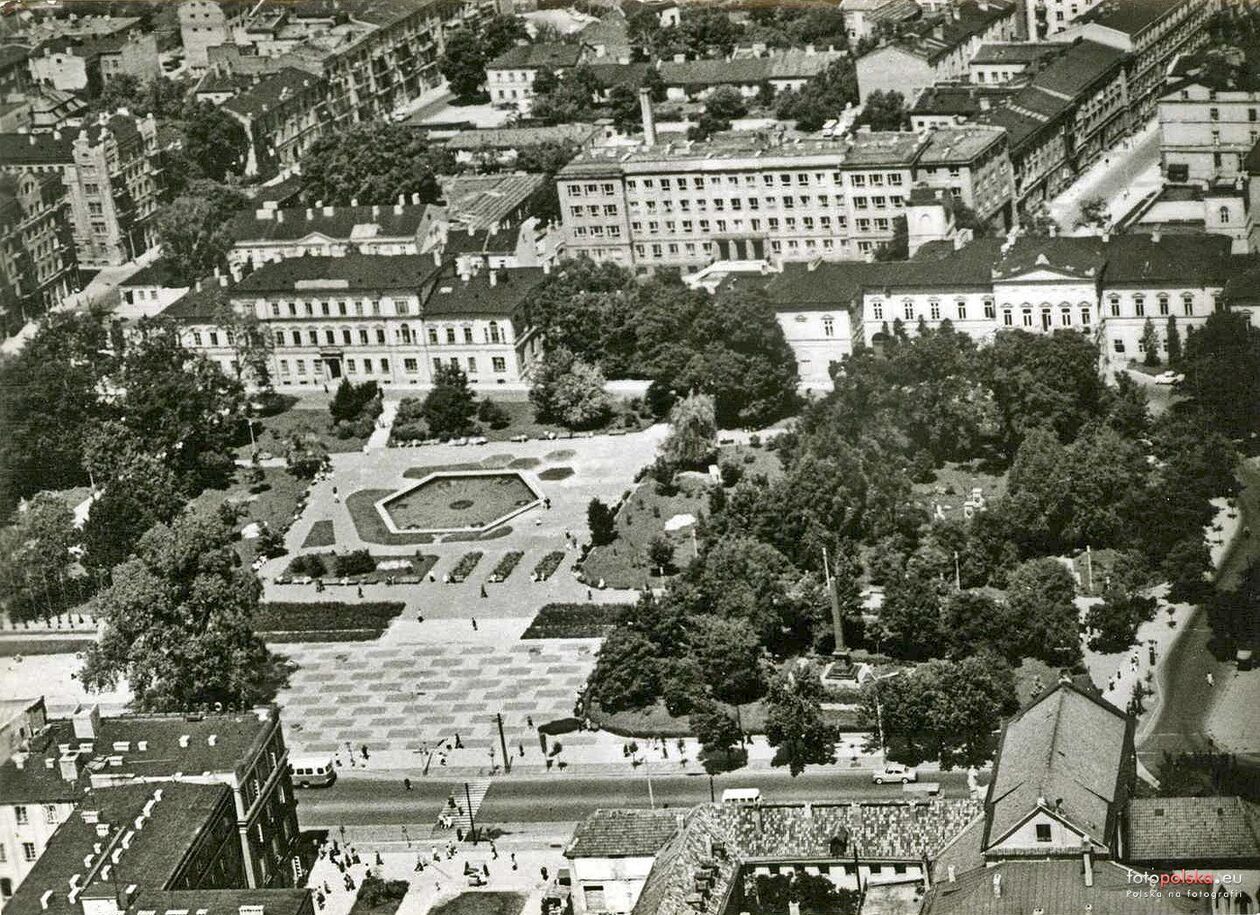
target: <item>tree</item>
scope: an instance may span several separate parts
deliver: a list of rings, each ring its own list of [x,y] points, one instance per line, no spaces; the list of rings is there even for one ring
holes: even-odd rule
[[[1004,718],[1018,707],[1013,674],[1007,662],[993,655],[983,654],[952,661],[934,660],[894,677],[872,678],[863,689],[861,706],[863,718],[870,727],[881,721],[888,758],[911,765],[934,759],[946,770],[987,764],[995,748],[994,734]]]
[[[283,452],[287,468],[294,477],[304,480],[311,480],[322,471],[328,468],[330,464],[329,452],[321,436],[308,429],[293,429],[285,439]]]
[[[517,44],[528,41],[530,37],[523,18],[513,15],[497,15],[486,20],[479,29],[479,40],[489,57],[493,58],[509,50]]]
[[[1105,226],[1109,218],[1109,208],[1106,200],[1102,196],[1094,195],[1081,201],[1079,208],[1080,215],[1076,222],[1076,226]]]
[[[702,746],[702,764],[708,774],[716,774],[734,768],[733,749],[742,743],[743,735],[737,721],[716,702],[710,699],[703,699],[694,703],[689,718],[690,728]]]
[[[709,95],[705,102],[705,110],[714,116],[728,123],[747,114],[747,104],[739,90],[732,86],[720,86]]]
[[[536,367],[529,396],[540,421],[559,423],[573,429],[596,428],[607,421],[612,411],[611,398],[605,390],[606,380],[599,368],[583,361],[561,346],[547,351]]]
[[[329,411],[334,423],[353,422],[366,412],[373,412],[371,405],[383,398],[378,382],[370,380],[357,384],[347,378],[343,378],[329,404]]]
[[[919,575],[908,574],[888,584],[885,600],[880,610],[879,621],[883,648],[896,657],[919,660],[939,655],[944,648],[944,633],[941,626],[941,600],[939,584]]]
[[[322,135],[311,144],[301,161],[304,197],[309,203],[322,202],[327,205],[346,206],[353,200],[361,204],[394,204],[401,195],[410,200],[415,194],[423,204],[437,202],[441,193],[435,174],[445,166],[448,154],[439,147],[430,148],[422,132],[402,124],[373,121],[359,123]]]
[[[1203,598],[1208,588],[1206,577],[1211,567],[1210,554],[1198,530],[1176,543],[1166,553],[1161,565],[1161,573],[1170,583],[1169,600],[1181,602],[1197,602]]]
[[[115,567],[111,585],[99,595],[94,610],[104,629],[98,642],[89,647],[81,681],[90,689],[112,688],[124,678],[131,689],[135,710],[149,712],[186,712],[211,708],[247,709],[264,699],[268,651],[251,629],[261,588],[253,573],[243,568],[232,546],[233,530],[217,512],[185,514],[169,525],[159,524],[146,533],[138,544],[135,557]]]
[[[546,94],[536,92],[531,114],[534,119],[553,124],[594,120],[599,114],[595,101],[602,88],[600,82],[589,64],[582,63],[563,72],[557,79],[555,87]]]
[[[817,671],[810,663],[800,662],[780,673],[771,683],[766,701],[766,730],[768,741],[777,749],[771,764],[775,766],[787,765],[792,776],[798,776],[808,764],[828,764],[834,761],[837,729],[825,721],[822,711],[823,688]]]
[[[630,86],[623,83],[613,86],[609,93],[609,106],[615,127],[623,133],[628,134],[639,132],[642,128],[640,103],[637,91]]]
[[[654,702],[660,694],[660,657],[656,646],[643,635],[631,629],[618,627],[603,642],[589,680],[588,697],[599,703],[602,710],[611,713],[627,709],[641,708]]]
[[[190,182],[184,192],[159,210],[156,217],[157,235],[162,245],[163,260],[177,280],[189,286],[211,274],[215,269],[226,267],[226,256],[234,241],[231,224],[232,215],[248,204],[248,198],[238,190],[203,179]]]
[[[476,411],[476,399],[468,384],[467,377],[461,369],[451,364],[443,364],[435,371],[432,388],[425,399],[421,409],[431,434],[444,438],[468,434],[473,428]]]
[[[1075,586],[1071,573],[1057,560],[1050,558],[1028,560],[1016,568],[1009,577],[1007,600],[1010,631],[1022,656],[1039,658],[1052,665],[1066,666],[1075,662],[1080,656],[1078,611],[1074,603]]]
[[[468,29],[461,29],[446,37],[444,51],[439,61],[439,70],[446,79],[452,92],[462,98],[474,97],[480,93],[486,78],[486,65],[490,58],[486,45],[476,33]]]
[[[72,560],[71,548],[80,540],[70,506],[52,493],[40,493],[28,501],[12,526],[0,528],[0,597],[12,621],[54,616],[69,608],[78,592],[69,580]]]
[[[122,392],[121,417],[129,431],[145,444],[145,452],[162,457],[175,474],[180,486],[193,494],[209,483],[222,481],[232,472],[235,442],[245,423],[245,401],[241,382],[224,374],[217,366],[182,345],[180,329],[167,319],[144,319],[137,323],[135,333],[124,354],[117,381]]]
[[[1013,649],[1013,635],[1008,629],[1005,607],[984,591],[961,590],[946,595],[941,604],[940,618],[940,630],[946,642],[946,655],[954,659],[963,659],[985,648],[1009,660],[1018,660]]]
[[[150,453],[141,453],[132,457],[105,486],[104,490],[93,504],[83,528],[84,565],[96,573],[105,572],[127,559],[144,534],[155,525],[171,521],[183,508],[185,501],[174,473],[162,460]]]
[[[1200,328],[1187,339],[1180,369],[1185,377],[1180,390],[1192,399],[1211,419],[1218,429],[1230,437],[1242,437],[1260,429],[1260,329],[1251,325],[1245,315],[1239,312],[1224,311],[1212,313]]]
[[[698,662],[703,681],[716,699],[734,706],[738,722],[741,706],[755,701],[765,694],[767,686],[764,667],[765,651],[758,632],[746,620],[724,618],[708,615],[692,617],[689,654]]]
[[[869,93],[858,120],[858,124],[869,125],[874,131],[899,131],[907,129],[909,125],[909,113],[904,95],[896,90],[883,91],[877,90]]]
[[[217,182],[223,182],[229,173],[239,174],[244,170],[249,150],[249,140],[242,125],[224,110],[207,102],[191,105],[183,123],[183,155],[206,177]]]
[[[73,312],[50,313],[19,353],[0,362],[0,453],[0,516],[10,514],[20,499],[40,491],[62,489],[89,482],[81,462],[84,436],[94,421],[105,418],[111,411],[100,395],[100,382],[113,369],[114,359],[104,327],[91,315]]]
[[[707,465],[716,454],[717,442],[717,433],[714,415],[714,402],[711,396],[693,393],[675,404],[670,414],[671,431],[661,446],[661,454],[668,463],[675,467],[683,469],[699,468]]]
[[[855,65],[851,57],[847,56],[831,63],[821,74],[811,79],[800,91],[784,91],[779,94],[776,104],[776,114],[780,119],[795,120],[797,129],[804,131],[814,131],[820,129],[827,120],[840,117],[847,105],[857,104],[859,96]]]
[[[691,614],[709,614],[723,619],[744,621],[757,633],[761,643],[774,650],[783,649],[786,640],[804,640],[808,631],[791,631],[803,624],[799,604],[793,595],[800,576],[785,556],[773,547],[746,535],[732,534],[713,539],[697,560],[686,569],[683,583],[679,584],[678,598]]]
[[[1156,608],[1156,599],[1116,586],[1108,589],[1102,602],[1092,605],[1086,613],[1085,626],[1092,631],[1088,644],[1092,650],[1107,653],[1116,653],[1128,650],[1133,645],[1139,625],[1153,618]]]
[[[224,332],[234,351],[235,376],[244,384],[249,384],[256,392],[272,392],[271,363],[274,347],[274,338],[272,332],[250,307],[234,308],[221,288],[218,293],[213,294],[214,324]]]
[[[593,546],[601,546],[609,544],[616,538],[615,519],[615,512],[598,498],[592,498],[588,505],[587,516]]]
[[[1182,356],[1182,342],[1175,315],[1169,315],[1166,327],[1166,333],[1165,337],[1168,357],[1168,364],[1175,369],[1179,366]]]
[[[1147,317],[1144,324],[1139,346],[1144,355],[1144,364],[1149,367],[1160,365],[1160,340],[1152,318]]]
[[[648,545],[647,554],[650,566],[662,575],[671,574],[674,570],[674,545],[667,536],[660,534],[652,538]]]

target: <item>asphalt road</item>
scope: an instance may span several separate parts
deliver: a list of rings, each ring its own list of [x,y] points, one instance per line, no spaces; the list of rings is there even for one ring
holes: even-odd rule
[[[641,774],[599,777],[559,776],[548,778],[507,777],[495,779],[477,814],[478,824],[573,822],[602,807],[649,807],[647,779]],[[433,824],[451,791],[462,797],[462,781],[416,779],[410,792],[404,790],[400,779],[342,777],[331,788],[298,790],[299,814],[303,828],[400,824]],[[785,770],[757,771],[718,776],[713,786],[718,798],[725,787],[759,787],[766,802],[778,803],[856,799],[893,799],[922,796],[907,794],[901,785],[873,785],[869,770],[846,771],[832,768],[808,770],[794,779]],[[656,806],[689,806],[710,800],[709,781],[704,775],[682,776],[652,777],[652,791]],[[940,783],[943,795],[963,797],[968,795],[965,771],[924,774],[924,780]]]

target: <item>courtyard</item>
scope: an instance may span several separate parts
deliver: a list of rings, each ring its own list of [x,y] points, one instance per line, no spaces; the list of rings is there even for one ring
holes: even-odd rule
[[[377,507],[394,531],[413,530],[434,532],[486,530],[534,506],[541,501],[540,492],[517,471],[478,470],[458,472],[435,472],[413,487],[379,502]]]

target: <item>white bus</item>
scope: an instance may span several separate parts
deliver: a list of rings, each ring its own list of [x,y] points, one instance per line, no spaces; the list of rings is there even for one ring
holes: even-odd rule
[[[292,781],[295,786],[304,788],[315,787],[326,787],[332,784],[336,779],[336,773],[333,761],[330,757],[295,757],[290,759],[290,772]]]
[[[723,790],[721,800],[723,804],[754,805],[761,803],[761,793],[759,789],[751,788],[733,788]]]

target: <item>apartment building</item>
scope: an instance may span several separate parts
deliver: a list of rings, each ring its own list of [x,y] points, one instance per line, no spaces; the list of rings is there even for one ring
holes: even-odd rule
[[[112,34],[94,38],[62,37],[49,40],[32,51],[28,60],[32,79],[36,84],[63,91],[97,94],[119,75],[130,75],[143,82],[158,78],[161,74],[156,35],[152,31],[134,28],[128,32]]]
[[[340,379],[375,380],[383,385],[422,386],[431,384],[438,365],[455,364],[478,386],[522,386],[529,366],[541,353],[542,338],[529,319],[529,293],[541,282],[547,268],[481,269],[475,264],[463,272],[431,254],[390,256],[347,254],[341,257],[307,256],[268,263],[233,286],[190,293],[162,313],[183,325],[185,344],[234,374],[236,357],[230,333],[218,326],[217,300],[227,298],[235,310],[256,315],[273,339],[272,381],[280,391],[337,383]]]
[[[725,87],[733,88],[745,98],[755,98],[766,84],[777,92],[798,91],[810,80],[820,75],[834,62],[847,56],[847,51],[832,48],[820,49],[809,47],[767,52],[759,48],[758,53],[736,54],[724,59],[680,60],[659,62],[657,68],[669,99],[675,101],[702,101],[718,89]],[[625,64],[621,68],[632,71],[641,64]],[[637,87],[643,81],[640,76],[633,84]]]
[[[557,184],[567,252],[639,268],[676,267],[690,271],[717,260],[790,260],[863,258],[891,240],[913,183],[921,179],[996,218],[1010,204],[1010,168],[1000,131],[966,125],[937,133],[861,132],[839,138],[790,141],[741,137],[703,143],[653,144],[633,149],[594,149],[584,152],[558,173]]]
[[[200,73],[209,67],[209,49],[231,43],[233,29],[244,22],[253,5],[247,0],[183,0],[176,9],[182,45],[185,55],[185,64],[194,73]]]
[[[12,329],[44,313],[78,286],[77,262],[64,186],[58,173],[0,175],[0,303],[7,329]]]
[[[222,103],[221,108],[242,125],[250,142],[249,153],[245,171],[246,176],[267,175],[296,166],[309,147],[324,133],[327,123],[325,101],[328,88],[324,80],[294,67],[285,67]]]
[[[1057,40],[1070,41],[1081,38],[1117,48],[1134,56],[1127,75],[1129,102],[1133,124],[1142,124],[1154,116],[1168,68],[1179,54],[1196,52],[1207,42],[1206,23],[1215,6],[1214,0],[1103,0],[1057,36]]]
[[[970,60],[968,68],[969,81],[980,86],[999,86],[1023,83],[1033,73],[1056,58],[1067,46],[1056,42],[1008,42],[982,45]]]
[[[1051,39],[1066,30],[1073,22],[1096,6],[1099,0],[1030,0],[1026,3],[1025,12],[1027,17],[1026,34],[1031,39]]]
[[[842,12],[847,36],[851,46],[856,46],[859,41],[868,41],[877,38],[880,28],[891,28],[900,23],[919,18],[923,14],[919,6],[911,0],[841,0],[840,7]]]
[[[102,901],[124,890],[133,897],[148,890],[252,889],[295,886],[292,847],[299,834],[281,724],[276,710],[207,716],[149,715],[102,717],[97,707],[79,707],[69,719],[48,720],[41,699],[8,705],[9,724],[0,729],[9,752],[0,768],[0,870],[6,859],[18,862],[0,883],[12,912],[55,911],[88,915],[120,915],[130,903],[111,909]],[[138,861],[120,868],[120,859],[144,838],[156,840],[153,850],[169,867],[149,875]],[[87,843],[94,862],[87,864],[78,848],[86,834],[96,837]],[[126,882],[110,880],[111,868],[126,876]],[[169,819],[159,825],[157,808]]]
[[[1169,182],[1209,184],[1220,181],[1230,182],[1246,174],[1244,161],[1260,139],[1260,52],[1260,45],[1246,48],[1212,48],[1179,58],[1169,73],[1167,84],[1160,93],[1157,107],[1160,133],[1161,169]]]
[[[958,81],[966,78],[970,61],[980,47],[987,43],[1011,41],[1017,38],[1021,27],[1016,4],[1007,0],[960,0],[940,15],[911,24],[900,37],[859,57],[856,63],[860,99],[863,104],[873,91],[897,91],[908,100],[914,99],[922,90],[939,82]]]
[[[532,109],[535,93],[533,86],[540,72],[546,71],[554,75],[559,75],[577,65],[582,56],[582,47],[573,44],[538,43],[517,45],[496,57],[486,65],[486,89],[492,102],[498,105],[511,105],[521,114],[528,115]]]

